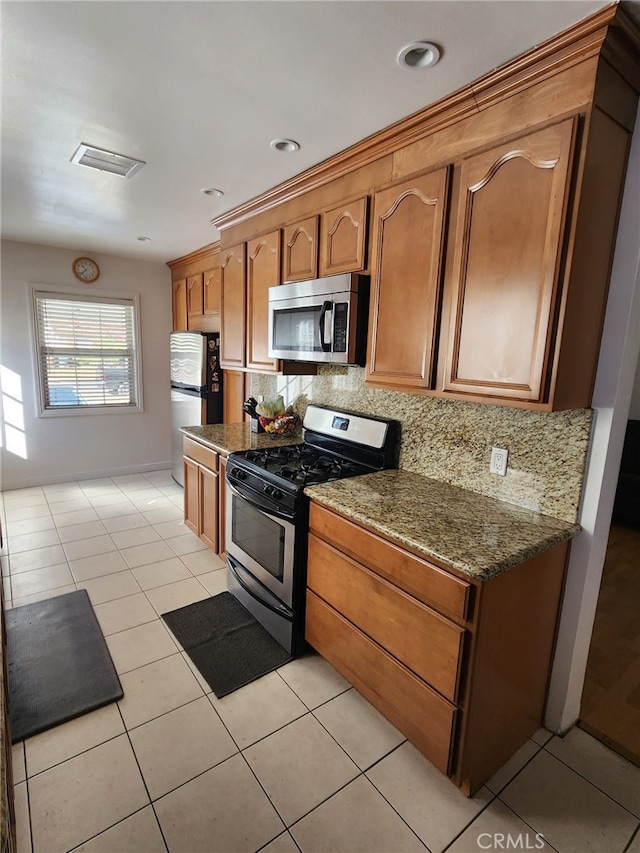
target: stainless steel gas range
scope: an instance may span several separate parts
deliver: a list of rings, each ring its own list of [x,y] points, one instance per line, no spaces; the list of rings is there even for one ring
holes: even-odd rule
[[[304,616],[309,502],[303,491],[306,486],[396,467],[399,447],[399,422],[311,405],[304,416],[304,439],[302,443],[234,453],[228,457],[226,531],[229,590],[293,656],[304,649]]]

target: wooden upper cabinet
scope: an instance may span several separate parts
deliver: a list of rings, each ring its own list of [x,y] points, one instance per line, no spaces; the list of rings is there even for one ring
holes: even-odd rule
[[[450,297],[451,310],[444,381],[444,390],[535,402],[544,400],[552,350],[552,338],[575,135],[576,119],[572,118],[464,160],[461,167]]]
[[[172,304],[173,326],[173,331],[186,331],[188,327],[187,324],[187,279],[183,278],[172,281]]]
[[[268,288],[280,284],[281,240],[280,229],[247,242],[247,350],[246,367],[253,370],[278,372],[278,360],[268,358]]]
[[[444,167],[383,189],[375,194],[373,216],[372,286],[369,343],[366,376],[367,383],[399,386],[405,388],[428,389],[433,387],[435,370],[437,335],[442,283],[445,225],[449,179],[449,167]]]
[[[200,316],[203,314],[203,273],[199,273],[187,276],[187,310],[188,318]]]
[[[221,348],[220,363],[222,368],[237,369],[245,366],[245,244],[241,243],[222,252],[220,260],[221,314]]]
[[[216,254],[215,265],[210,269],[204,272],[203,279],[204,292],[203,297],[203,311],[204,315],[210,315],[219,314],[221,309],[221,290],[220,275],[219,254]]]
[[[368,195],[345,204],[337,206],[322,213],[321,222],[320,261],[320,276],[328,276],[341,273],[363,270],[366,266]]]
[[[283,282],[303,281],[316,278],[318,273],[318,216],[314,216],[288,225],[283,229],[283,255],[282,278]]]

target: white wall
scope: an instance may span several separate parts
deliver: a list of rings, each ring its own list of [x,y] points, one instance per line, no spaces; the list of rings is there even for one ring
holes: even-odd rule
[[[21,387],[22,411],[5,401],[1,425],[0,488],[5,489],[169,466],[171,456],[169,393],[169,335],[171,328],[171,292],[169,271],[163,263],[139,261],[100,253],[90,253],[100,266],[100,276],[90,292],[139,294],[140,300],[144,412],[38,417],[34,354],[30,309],[31,285],[51,285],[63,291],[83,288],[70,271],[73,259],[87,251],[57,248],[5,240],[1,246],[0,322],[0,361],[5,379],[15,377]],[[25,430],[26,458],[9,450],[12,427]],[[23,425],[15,424],[16,417],[23,417]]]
[[[555,732],[565,732],[579,717],[587,661],[606,551],[624,438],[632,397],[635,373],[640,354],[640,108],[632,144],[622,207],[593,402],[595,419],[579,521],[584,531],[573,541],[546,715],[546,725]]]

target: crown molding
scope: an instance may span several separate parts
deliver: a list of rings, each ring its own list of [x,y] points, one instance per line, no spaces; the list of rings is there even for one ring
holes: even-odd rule
[[[208,259],[217,252],[220,252],[220,241],[216,241],[216,242],[209,244],[188,254],[166,262],[166,265],[173,269],[175,267],[189,264]]]
[[[343,151],[213,219],[212,224],[221,231],[241,223],[274,207],[315,189],[402,148],[487,107],[496,101],[524,90],[542,79],[552,76],[600,52],[613,19],[620,19],[625,32],[634,31],[629,14],[622,11],[617,2],[602,9],[571,27],[433,104],[373,134]]]

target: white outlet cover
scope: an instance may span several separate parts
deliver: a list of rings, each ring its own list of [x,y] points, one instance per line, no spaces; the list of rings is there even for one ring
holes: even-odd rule
[[[508,450],[501,448],[493,447],[491,453],[490,472],[502,476],[506,476],[508,457]]]

